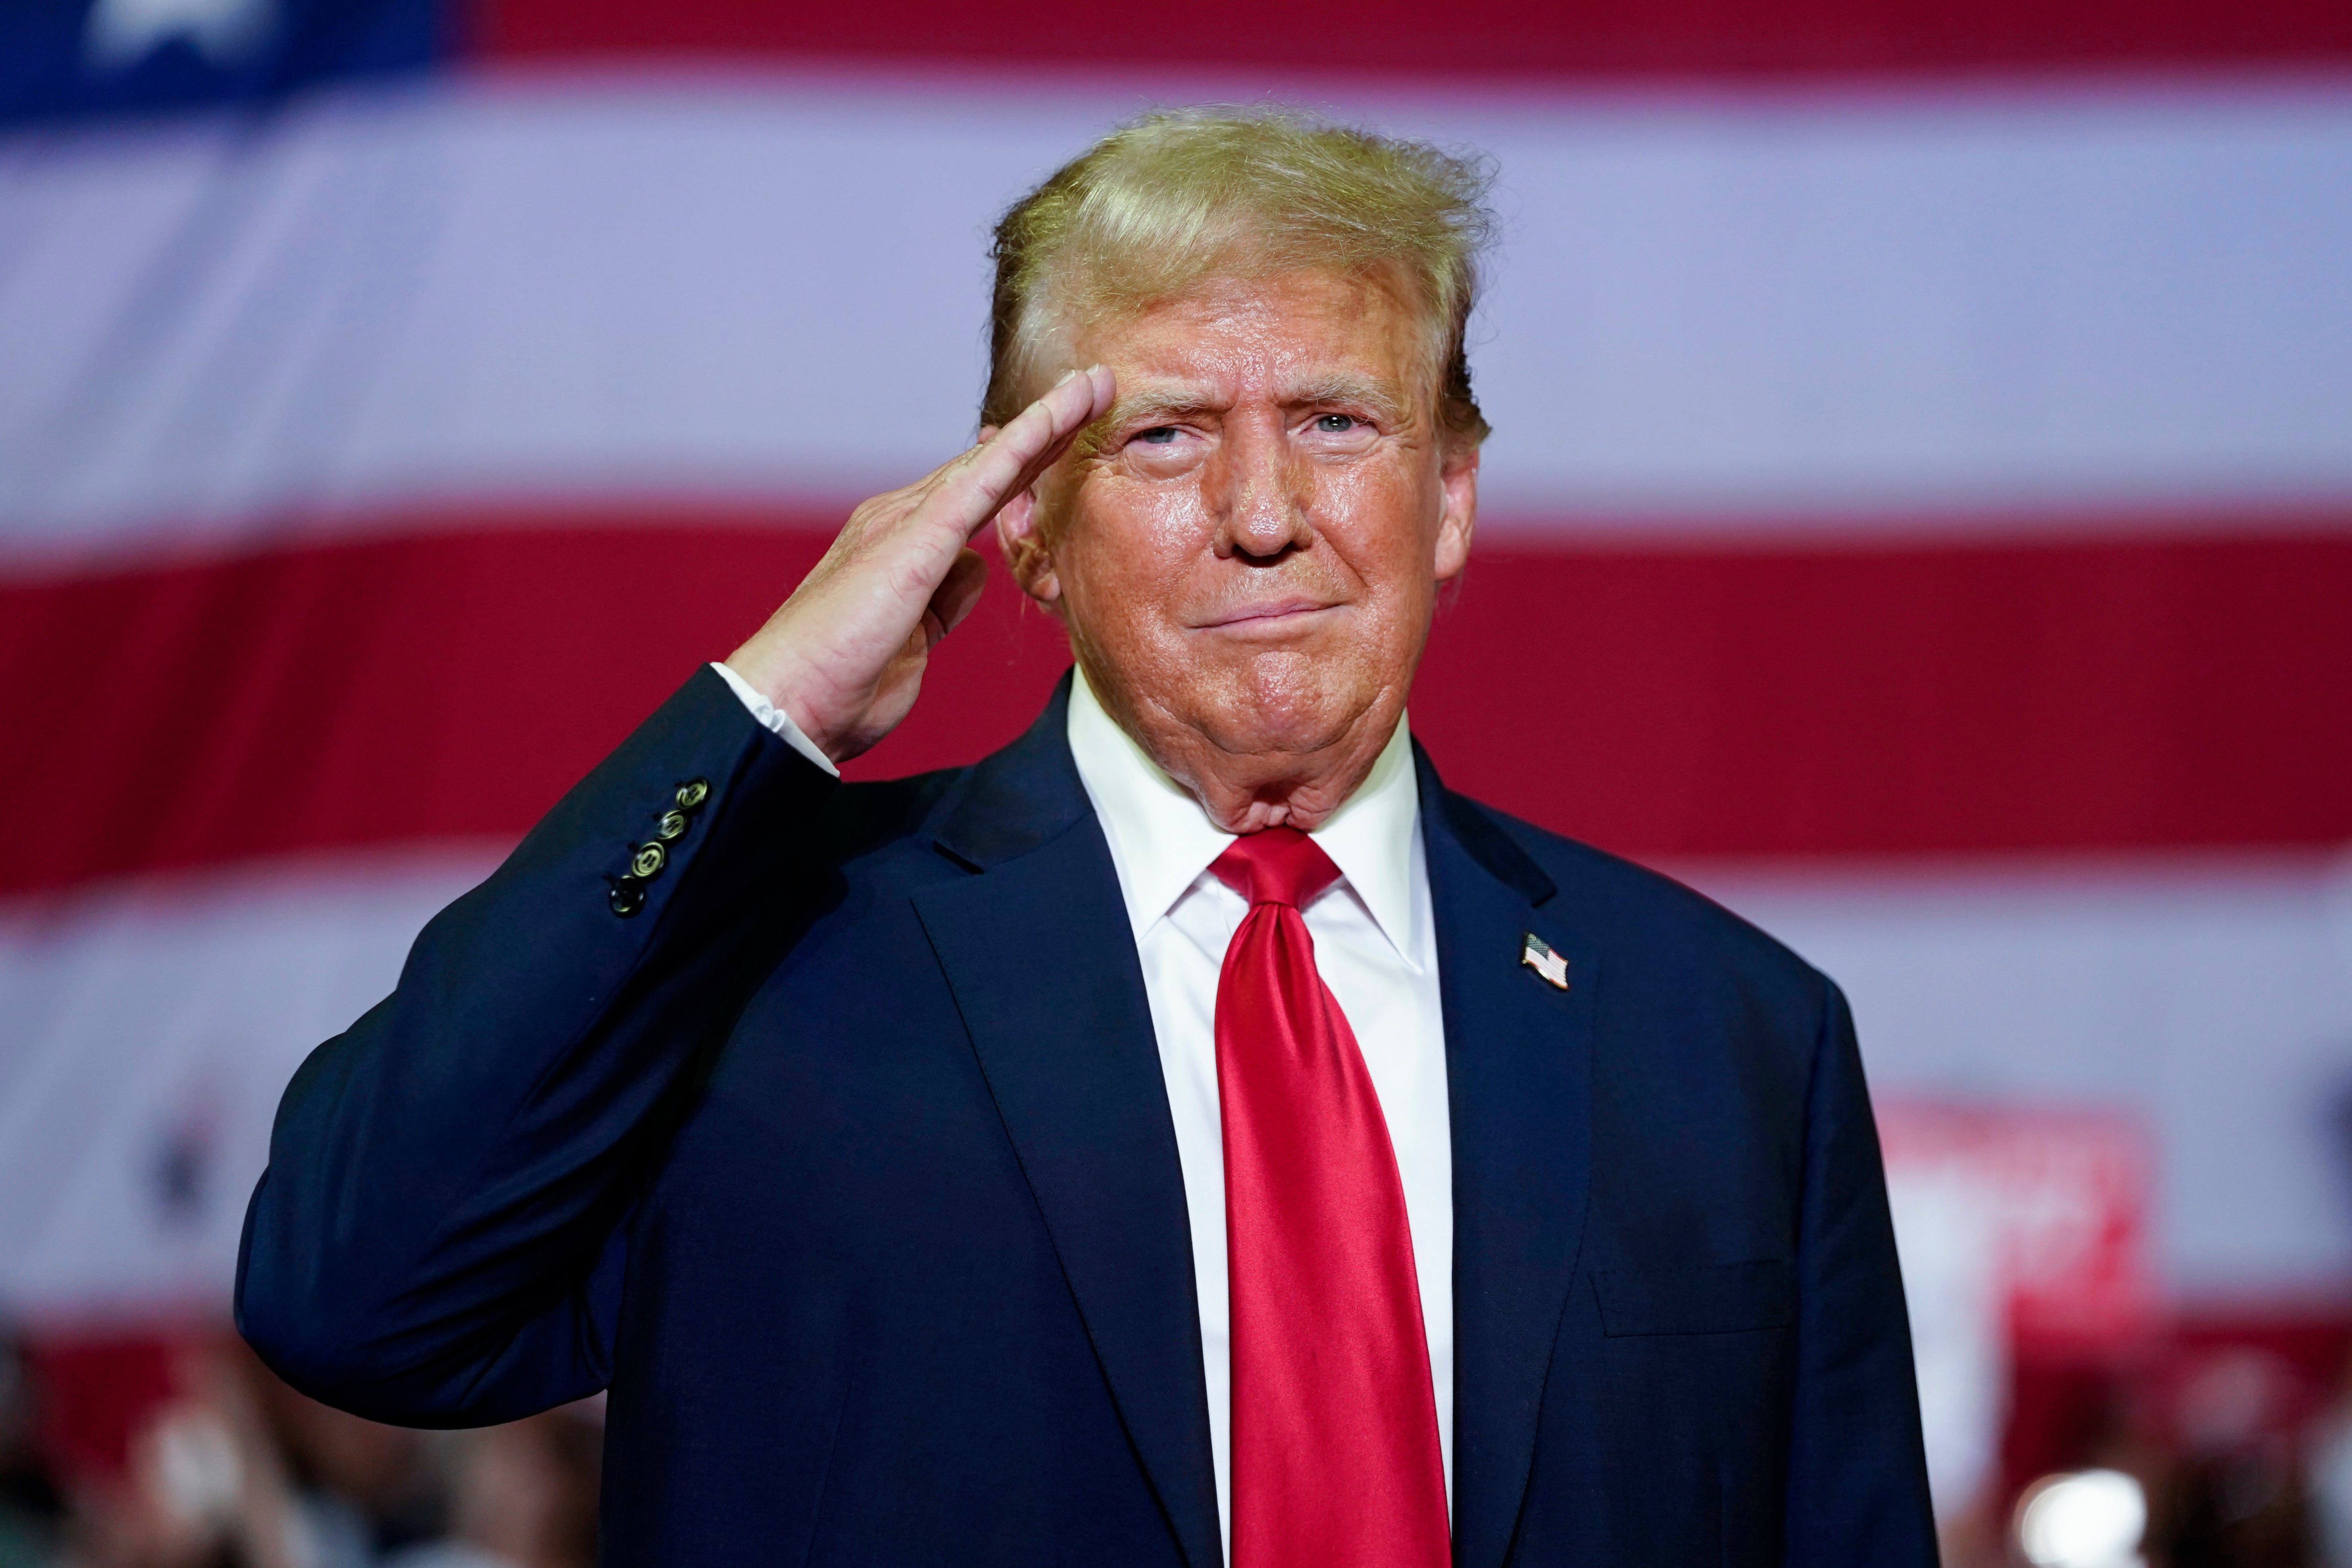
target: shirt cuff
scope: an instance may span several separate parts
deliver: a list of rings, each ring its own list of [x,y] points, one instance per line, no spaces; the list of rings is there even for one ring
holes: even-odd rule
[[[723,679],[758,721],[829,774],[839,778],[839,769],[805,734],[790,716],[749,684],[742,677],[723,662],[714,662],[710,667]]]

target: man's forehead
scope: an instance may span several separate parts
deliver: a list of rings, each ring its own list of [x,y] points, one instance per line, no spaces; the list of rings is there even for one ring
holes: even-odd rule
[[[1242,398],[1295,401],[1328,394],[1402,395],[1419,363],[1414,336],[1387,322],[1325,314],[1268,312],[1244,319],[1211,312],[1156,313],[1101,322],[1084,342],[1086,355],[1115,368],[1121,402],[1132,395],[1228,403]]]
[[[1369,368],[1299,365],[1237,368],[1234,374],[1201,375],[1133,369],[1122,373],[1112,416],[1145,412],[1221,411],[1242,402],[1265,400],[1286,405],[1360,400],[1387,404],[1402,396],[1407,390],[1399,375]]]
[[[1207,279],[1175,296],[1139,302],[1101,301],[1081,315],[1075,337],[1085,349],[1152,358],[1243,353],[1263,360],[1339,355],[1370,363],[1395,356],[1399,349],[1419,337],[1420,318],[1391,292],[1370,280],[1342,274],[1291,272],[1264,279],[1225,278]]]

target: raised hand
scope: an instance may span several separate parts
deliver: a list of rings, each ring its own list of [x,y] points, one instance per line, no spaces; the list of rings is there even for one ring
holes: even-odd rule
[[[975,605],[985,581],[985,563],[968,542],[1063,453],[1076,434],[1111,407],[1115,386],[1109,371],[1098,366],[1069,374],[1009,423],[913,485],[859,504],[827,552],[760,630],[730,657],[727,664],[785,712],[826,755],[840,763],[871,748],[906,717],[916,699],[929,651]]]

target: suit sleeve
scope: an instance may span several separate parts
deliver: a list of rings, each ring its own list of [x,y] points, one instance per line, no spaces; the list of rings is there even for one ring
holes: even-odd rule
[[[1839,989],[1825,981],[1826,1001],[1810,1081],[1798,1257],[1799,1284],[1798,1358],[1786,1505],[1786,1562],[1793,1568],[1933,1568],[1938,1554],[1928,1494],[1909,1331],[1879,1149],[1850,1012]]]
[[[814,903],[817,876],[795,854],[836,782],[755,720],[718,675],[704,668],[560,803],[489,879],[437,915],[415,942],[394,993],[307,1059],[284,1093],[268,1164],[248,1209],[236,1283],[237,1326],[266,1363],[306,1394],[373,1419],[424,1426],[506,1421],[604,1387],[630,1206],[705,1058]]]

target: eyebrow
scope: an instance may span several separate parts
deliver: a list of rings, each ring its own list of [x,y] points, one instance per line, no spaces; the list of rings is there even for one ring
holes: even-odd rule
[[[1138,420],[1214,410],[1217,401],[1203,388],[1193,386],[1171,386],[1119,396],[1109,410],[1078,435],[1076,446],[1088,456],[1100,456],[1110,450],[1112,430],[1135,425]]]
[[[1180,385],[1142,391],[1118,399],[1110,410],[1081,434],[1078,441],[1088,453],[1097,455],[1108,449],[1111,430],[1161,417],[1223,410],[1223,403],[1203,387]],[[1367,377],[1345,373],[1334,373],[1305,381],[1286,389],[1280,400],[1285,406],[1309,406],[1330,404],[1356,404],[1369,407],[1387,420],[1401,421],[1404,411],[1396,398],[1378,383]]]
[[[1130,424],[1139,418],[1219,410],[1221,402],[1204,388],[1176,386],[1145,391],[1118,398],[1101,422],[1107,425]]]
[[[1405,408],[1389,390],[1370,378],[1346,373],[1335,373],[1303,383],[1292,389],[1284,401],[1289,405],[1307,405],[1355,403],[1368,406],[1388,418],[1402,418]]]

